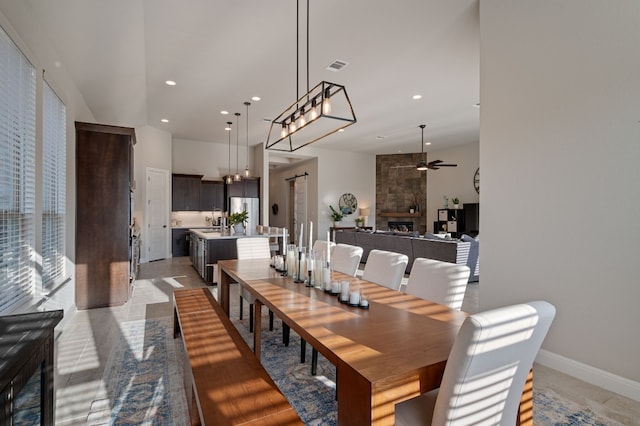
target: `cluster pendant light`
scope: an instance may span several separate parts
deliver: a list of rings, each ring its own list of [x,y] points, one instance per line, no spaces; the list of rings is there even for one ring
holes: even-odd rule
[[[233,178],[235,182],[241,181],[242,178],[239,172],[238,164],[239,150],[239,117],[241,114],[236,112],[235,114],[236,118],[236,129],[237,127],[236,136],[236,172]]]
[[[246,101],[248,102],[243,102],[246,107],[246,164],[244,172],[244,177],[246,178],[250,177],[249,160],[249,116],[249,110],[250,102]]]
[[[322,81],[309,91],[309,0],[307,0],[306,30],[307,78],[307,93],[300,97],[298,95],[299,84],[298,77],[299,62],[298,57],[299,50],[298,45],[299,33],[298,29],[299,17],[299,0],[298,0],[296,11],[296,101],[275,118],[272,122],[266,144],[266,149],[292,152],[349,126],[357,121],[349,98],[343,85]]]
[[[233,180],[232,181],[231,170],[231,128],[232,122],[227,122],[227,129],[225,129],[229,132],[228,137],[229,144],[228,147],[229,147],[228,154],[228,173],[225,179],[226,184],[232,184]]]

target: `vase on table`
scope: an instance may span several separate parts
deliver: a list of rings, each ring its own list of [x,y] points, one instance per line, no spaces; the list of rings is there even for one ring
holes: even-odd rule
[[[233,226],[235,235],[244,235],[245,233],[245,228],[244,224],[236,224],[234,225]]]

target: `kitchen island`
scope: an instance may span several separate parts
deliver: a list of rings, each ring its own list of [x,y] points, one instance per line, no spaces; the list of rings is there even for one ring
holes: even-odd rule
[[[275,237],[282,238],[282,235],[270,235],[266,234],[258,235],[252,235],[234,234],[232,230],[208,229],[195,229],[189,229],[190,237],[190,256],[192,264],[208,285],[216,284],[218,275],[217,262],[220,260],[233,259],[237,258],[236,240],[239,238],[266,238]]]

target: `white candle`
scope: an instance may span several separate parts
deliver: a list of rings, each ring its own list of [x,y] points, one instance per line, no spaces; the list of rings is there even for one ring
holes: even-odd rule
[[[360,293],[357,289],[350,292],[349,304],[354,305],[358,305],[360,302]]]
[[[331,289],[331,293],[336,294],[340,293],[340,282],[338,281],[333,281],[332,284]]]
[[[287,249],[287,240],[286,242],[287,229],[285,228],[283,228],[283,242],[282,240],[283,247],[283,253],[286,257]]]
[[[341,282],[341,293],[340,300],[343,301],[347,301],[349,297],[349,293],[350,285],[349,281],[345,280]]]
[[[330,290],[331,286],[331,280],[330,269],[325,267],[323,270],[323,275],[324,287],[326,290]]]
[[[303,238],[303,229],[304,225],[305,224],[301,223],[300,230],[299,243],[298,250],[300,251],[302,250]]]
[[[331,245],[330,236],[330,232],[328,229],[327,234],[327,249],[326,247],[327,252],[326,256],[327,264],[328,266],[330,264],[331,256]]]
[[[310,221],[309,232],[309,244],[308,249],[309,247],[309,251],[311,254],[313,243],[313,223],[314,222]]]
[[[368,307],[369,305],[369,303],[367,299],[362,299],[360,302],[360,306],[364,307]]]

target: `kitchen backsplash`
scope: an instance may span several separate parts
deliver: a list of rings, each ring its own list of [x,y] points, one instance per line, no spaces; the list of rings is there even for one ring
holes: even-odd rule
[[[193,227],[212,226],[212,212],[180,211],[175,212],[171,212],[171,227]]]

